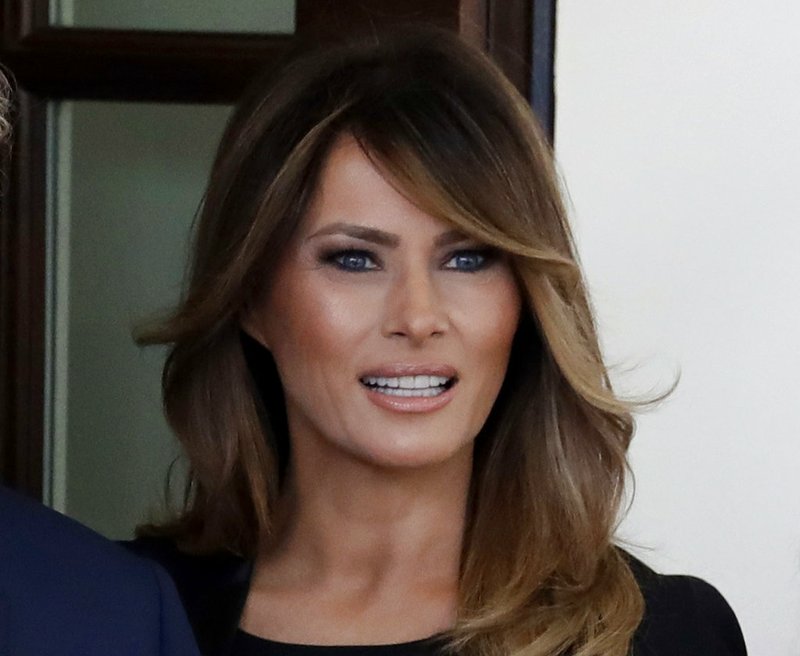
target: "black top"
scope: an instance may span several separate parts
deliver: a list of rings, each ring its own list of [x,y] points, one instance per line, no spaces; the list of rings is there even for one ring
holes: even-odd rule
[[[232,645],[231,656],[442,656],[441,643],[434,637],[415,641],[393,644],[349,646],[323,646],[285,643],[261,638],[247,633],[239,629],[236,634]]]
[[[247,597],[252,570],[252,562],[227,553],[203,556],[180,553],[169,540],[148,538],[125,543],[126,548],[160,563],[171,575],[179,592],[202,654],[206,656],[254,656],[263,654],[289,656],[401,656],[396,652],[383,652],[399,647],[395,645],[365,647],[317,647],[305,645],[287,645],[246,635],[238,629],[239,620]],[[644,617],[634,636],[631,656],[746,656],[746,649],[740,627],[732,610],[720,593],[711,585],[695,577],[660,575],[632,556],[627,556],[645,601]],[[424,640],[408,644],[423,651],[404,651],[402,656],[433,656],[438,651],[428,651]]]

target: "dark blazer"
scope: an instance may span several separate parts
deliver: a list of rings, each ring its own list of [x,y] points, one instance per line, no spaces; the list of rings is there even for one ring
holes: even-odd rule
[[[632,569],[643,593],[646,605],[645,616],[635,635],[632,656],[746,656],[746,650],[741,630],[733,611],[718,591],[707,583],[694,577],[659,575],[635,558],[629,556]],[[192,556],[178,552],[168,541],[156,539],[140,539],[125,545],[136,553],[153,559],[165,567],[173,578],[186,610],[202,653],[206,656],[224,656],[229,654],[249,588],[253,563],[232,555]]]
[[[20,656],[200,656],[173,584],[165,572],[150,561],[136,557],[121,547],[54,511],[0,487],[0,655]]]

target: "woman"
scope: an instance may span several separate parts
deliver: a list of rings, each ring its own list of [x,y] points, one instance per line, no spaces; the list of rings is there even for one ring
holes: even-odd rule
[[[422,33],[315,53],[294,59],[241,103],[222,140],[198,223],[190,280],[184,299],[172,318],[140,337],[140,342],[170,344],[163,380],[166,413],[189,458],[190,481],[182,514],[168,525],[147,528],[133,548],[158,560],[171,571],[205,654],[350,653],[579,654],[744,654],[741,632],[729,607],[714,589],[697,579],[659,576],[613,545],[633,425],[629,407],[612,393],[555,176],[551,153],[526,103],[485,56],[443,32]]]

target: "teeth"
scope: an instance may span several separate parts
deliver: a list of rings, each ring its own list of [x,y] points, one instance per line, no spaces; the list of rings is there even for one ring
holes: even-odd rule
[[[374,387],[374,391],[382,394],[403,397],[430,397],[437,396],[444,393],[445,389],[442,387],[432,387],[421,389],[410,389],[383,387]]]
[[[405,390],[437,390],[447,384],[449,379],[447,377],[432,375],[418,375],[414,376],[390,377],[366,377],[361,380],[371,386],[394,389]]]

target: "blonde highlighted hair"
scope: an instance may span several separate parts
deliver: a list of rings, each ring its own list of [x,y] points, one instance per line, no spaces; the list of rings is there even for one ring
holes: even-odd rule
[[[139,343],[171,346],[162,378],[167,419],[185,448],[190,470],[185,506],[173,521],[143,531],[172,537],[188,551],[230,550],[252,558],[262,536],[269,535],[284,464],[290,458],[280,382],[268,356],[253,350],[238,328],[242,308],[269,284],[272,266],[300,223],[329,147],[339,134],[350,132],[397,186],[423,210],[508,253],[525,303],[504,385],[477,441],[461,568],[459,618],[449,637],[460,654],[551,656],[562,654],[624,656],[643,613],[642,597],[625,558],[612,542],[627,472],[626,453],[634,428],[629,405],[614,396],[600,351],[593,318],[555,174],[552,152],[527,104],[486,56],[448,33],[427,30],[353,45],[339,46],[297,57],[253,88],[233,116],[220,145],[196,229],[192,265],[184,298],[172,316],[138,335]]]

